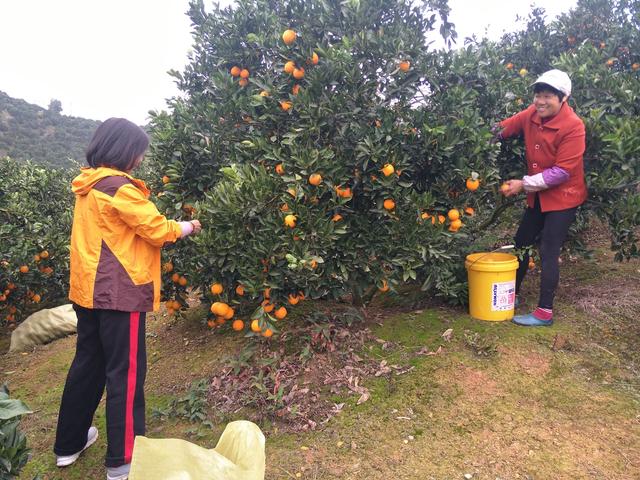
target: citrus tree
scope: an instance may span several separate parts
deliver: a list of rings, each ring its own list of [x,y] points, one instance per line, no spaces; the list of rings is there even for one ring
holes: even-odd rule
[[[66,296],[68,288],[68,246],[71,227],[72,203],[73,198],[69,186],[71,178],[69,171],[53,170],[26,162],[3,158],[0,163],[0,245],[0,318],[12,327],[30,313],[41,308],[54,305]]]

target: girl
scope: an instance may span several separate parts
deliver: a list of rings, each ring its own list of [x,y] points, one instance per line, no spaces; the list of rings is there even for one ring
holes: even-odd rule
[[[571,90],[571,80],[567,74],[559,70],[550,70],[541,75],[533,85],[534,101],[527,109],[501,122],[499,138],[503,139],[520,135],[524,136],[528,174],[521,179],[509,180],[503,193],[507,196],[517,195],[524,190],[527,194],[527,207],[515,237],[516,249],[533,245],[539,238],[542,269],[539,301],[537,308],[530,314],[514,316],[513,322],[523,326],[550,326],[553,322],[553,301],[559,278],[558,261],[562,245],[575,218],[577,208],[587,199],[587,191],[584,177],[583,156],[585,149],[585,125],[567,103]],[[516,296],[518,294],[528,266],[529,255],[525,254],[520,262],[516,277]]]
[[[160,251],[162,246],[200,231],[199,221],[181,222],[166,219],[148,199],[149,192],[144,183],[130,176],[130,172],[141,164],[150,140],[142,128],[125,119],[111,117],[98,127],[87,149],[86,158],[89,165],[71,183],[76,198],[70,248],[70,299],[78,316],[76,353],[67,377],[60,408],[54,449],[58,467],[70,466],[98,437],[97,429],[90,425],[106,385],[107,480],[125,480],[128,475],[135,436],[145,433],[145,405],[143,388],[146,372],[145,329],[146,312],[158,310],[160,297]]]

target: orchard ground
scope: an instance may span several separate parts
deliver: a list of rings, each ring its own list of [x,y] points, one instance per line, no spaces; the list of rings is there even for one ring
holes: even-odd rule
[[[640,479],[640,352],[637,347],[640,328],[634,317],[640,309],[640,291],[632,286],[640,282],[640,263],[615,263],[602,238],[592,238],[593,255],[590,259],[564,257],[557,307],[558,321],[552,328],[526,329],[509,324],[474,321],[461,309],[421,303],[418,291],[381,295],[374,303],[365,322],[354,327],[372,331],[357,356],[393,367],[390,373],[360,379],[370,397],[358,406],[359,395],[339,394],[323,389],[324,400],[344,405],[339,413],[312,431],[293,431],[274,417],[259,421],[267,438],[267,479],[455,479],[471,473],[473,479]],[[225,365],[225,357],[241,351],[251,340],[230,332],[211,331],[199,320],[197,307],[180,320],[160,312],[148,321],[148,437],[180,437],[212,449],[227,421],[256,413],[245,410],[221,417],[210,402],[203,408],[213,428],[171,414],[161,418],[150,414],[155,409],[167,410],[172,398],[191,398],[186,411],[198,412],[197,392],[190,388],[192,381],[216,375]],[[20,478],[31,479],[38,472],[44,480],[102,478],[105,446],[104,400],[95,418],[102,437],[69,469],[57,470],[51,453],[60,396],[74,349],[73,336],[22,354],[3,354],[0,379],[35,411],[21,422],[34,454]],[[534,270],[526,282],[529,305],[536,298],[538,271]],[[309,357],[306,372],[314,369],[314,363],[331,356],[331,351]],[[306,310],[327,309],[327,302],[308,302]],[[441,336],[449,329],[454,330],[449,342]],[[8,336],[2,337],[2,351],[6,351]]]

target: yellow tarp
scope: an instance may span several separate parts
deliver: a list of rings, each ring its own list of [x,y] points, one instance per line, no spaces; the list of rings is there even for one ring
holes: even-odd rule
[[[129,480],[264,480],[265,470],[265,438],[258,426],[248,421],[236,421],[228,424],[214,449],[207,449],[181,439],[150,439],[143,436],[136,436]]]

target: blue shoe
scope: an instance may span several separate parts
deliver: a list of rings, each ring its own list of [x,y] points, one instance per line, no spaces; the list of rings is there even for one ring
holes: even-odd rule
[[[553,320],[543,320],[539,319],[532,314],[528,314],[524,315],[516,315],[512,320],[512,322],[518,325],[523,326],[549,326],[553,325]]]

